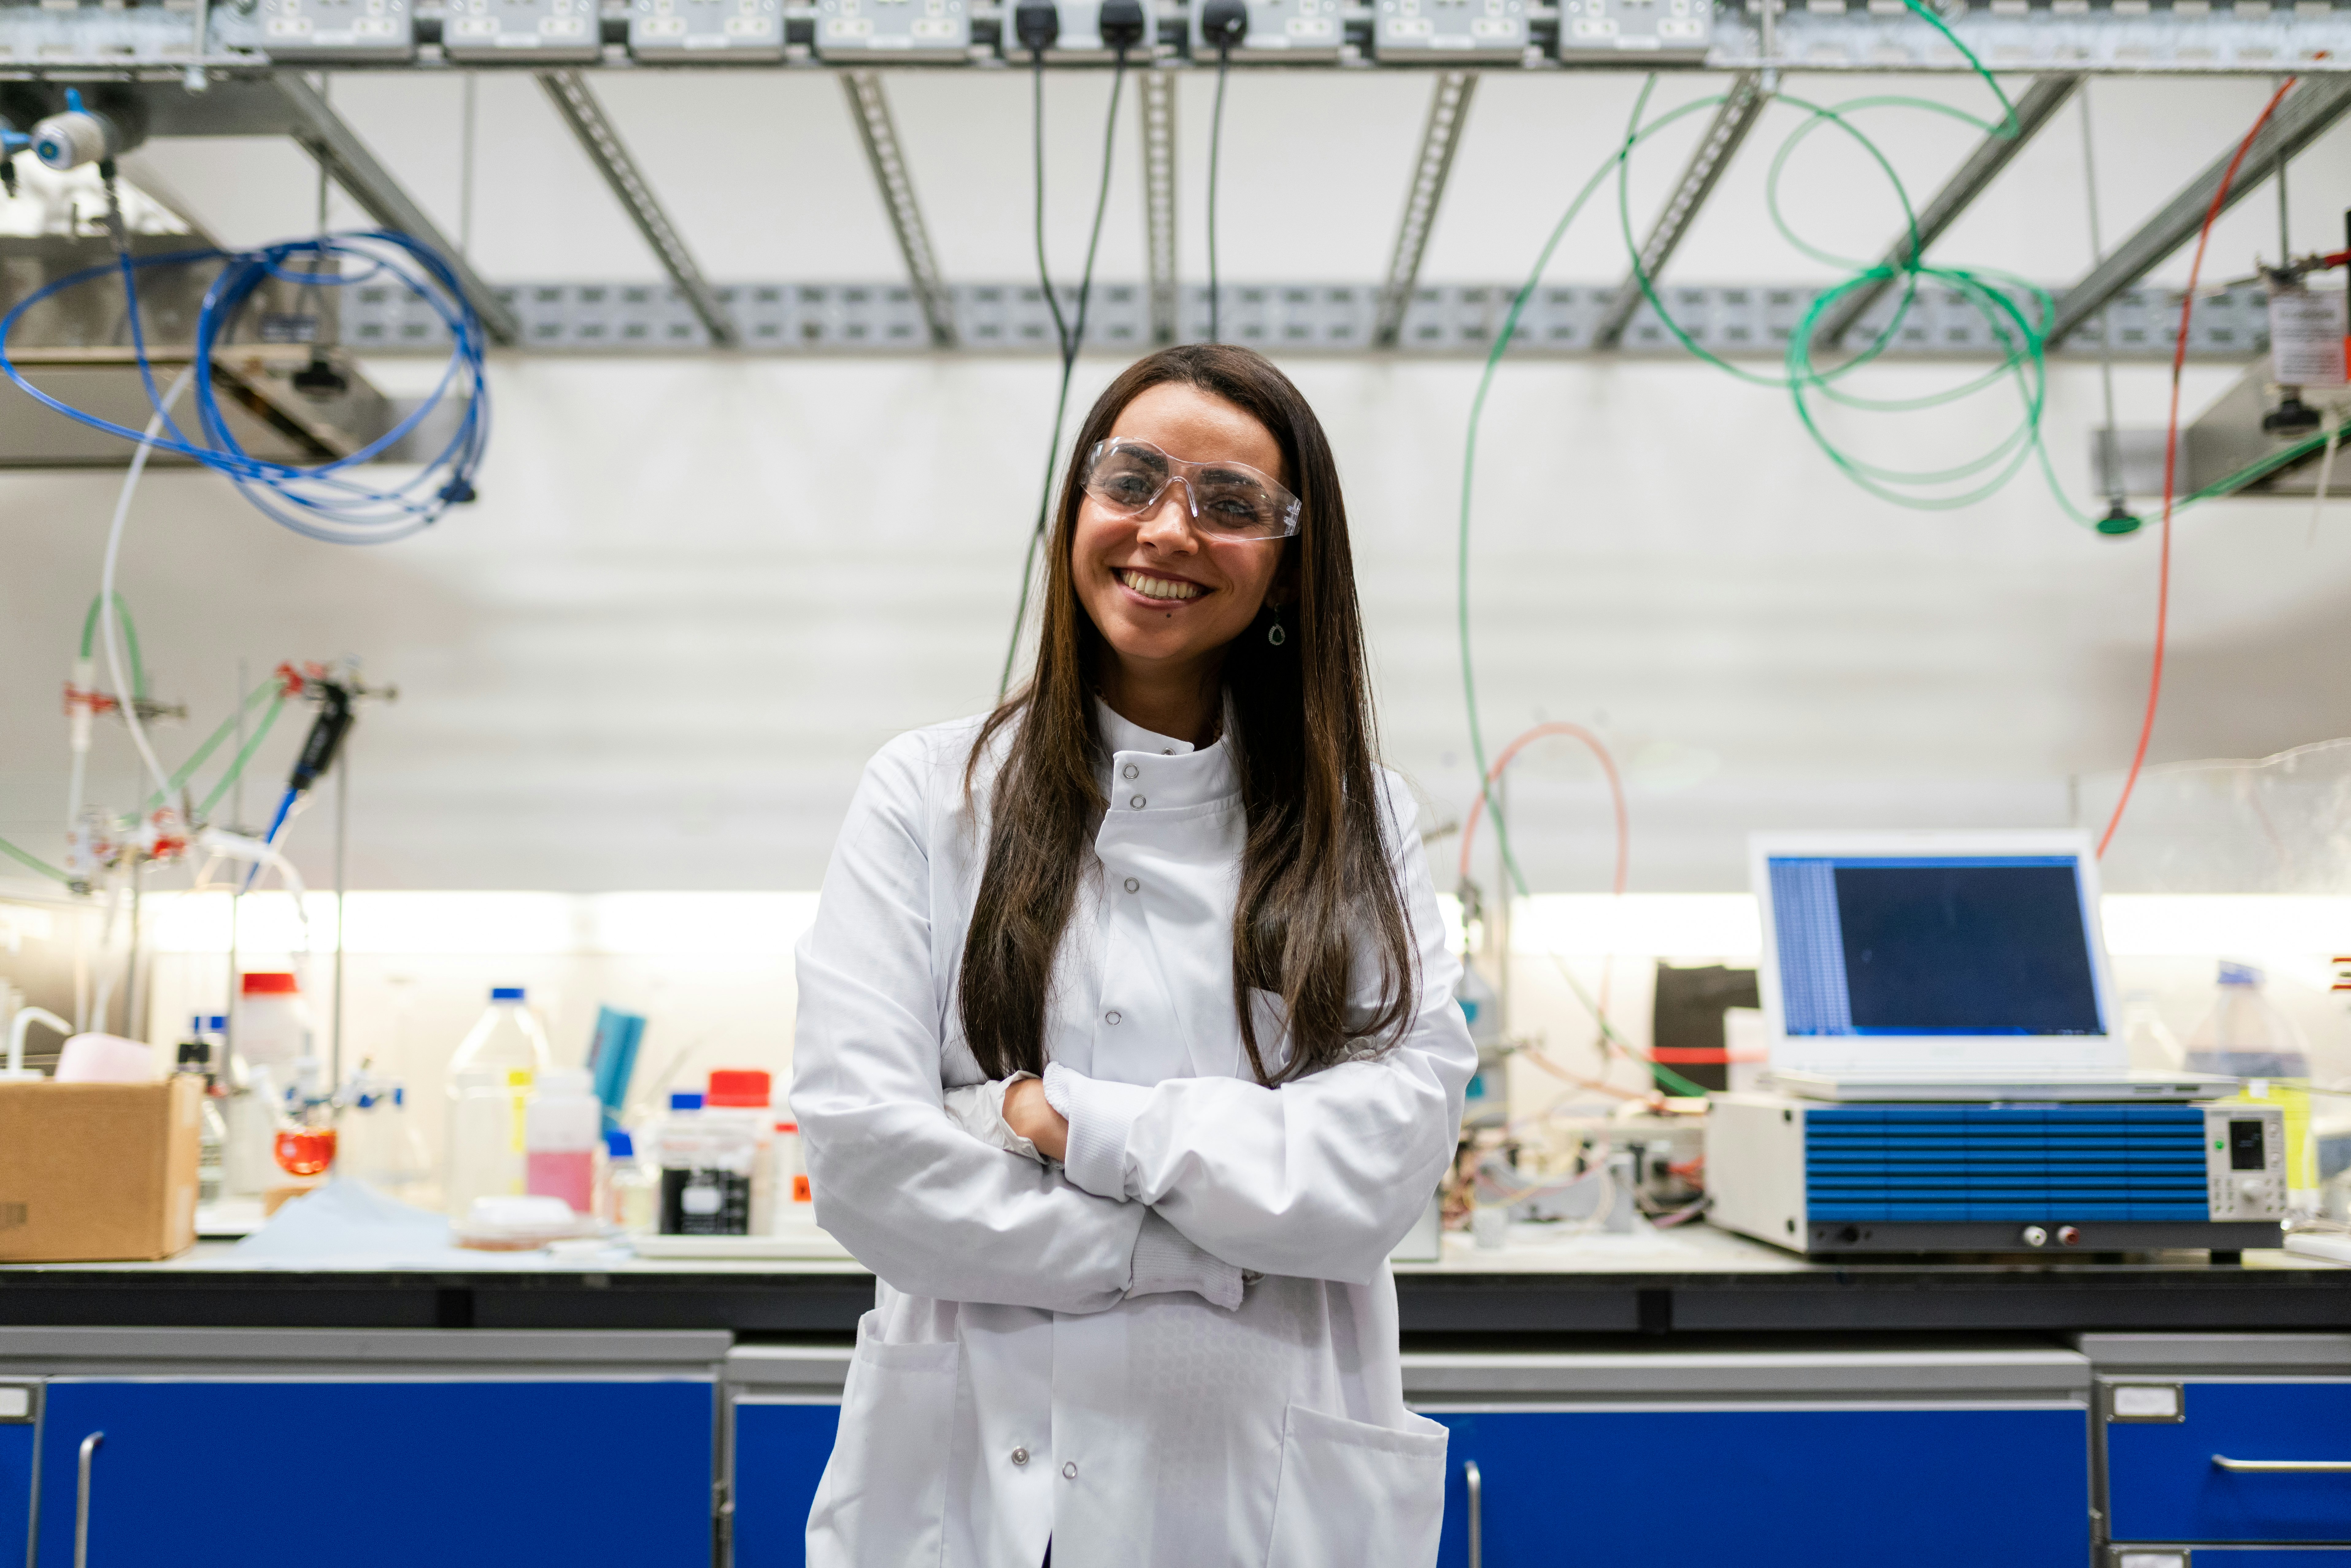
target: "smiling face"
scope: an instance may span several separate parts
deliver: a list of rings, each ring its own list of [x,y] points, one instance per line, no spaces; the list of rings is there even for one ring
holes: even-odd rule
[[[1081,497],[1072,540],[1071,568],[1076,592],[1107,644],[1113,667],[1098,672],[1107,695],[1120,686],[1212,682],[1227,645],[1249,628],[1270,596],[1279,604],[1288,596],[1277,583],[1287,551],[1280,538],[1238,540],[1205,536],[1192,525],[1184,486],[1170,486],[1155,510],[1139,517],[1114,513],[1090,496]],[[1291,486],[1279,443],[1264,424],[1231,403],[1187,383],[1163,382],[1140,393],[1121,412],[1109,435],[1147,442],[1170,456],[1194,463],[1240,463]]]

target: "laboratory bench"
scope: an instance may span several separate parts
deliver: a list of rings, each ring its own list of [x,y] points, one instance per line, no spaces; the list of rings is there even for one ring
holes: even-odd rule
[[[2219,1267],[2192,1253],[2130,1260],[1813,1263],[1700,1227],[1647,1236],[1552,1239],[1531,1228],[1492,1252],[1450,1236],[1440,1261],[1397,1265],[1407,1399],[1450,1429],[1442,1568],[1642,1563],[1648,1568],[1811,1568],[1891,1561],[1914,1568],[2351,1568],[2351,1269],[2272,1252]],[[339,1564],[611,1563],[762,1568],[801,1563],[800,1535],[833,1436],[872,1278],[848,1260],[756,1262],[486,1254],[462,1267],[259,1266],[228,1244],[208,1243],[165,1263],[0,1267],[0,1542],[28,1541],[32,1568],[248,1563],[325,1529]]]
[[[1649,1234],[1554,1236],[1551,1227],[1517,1225],[1503,1249],[1478,1249],[1466,1235],[1447,1233],[1439,1261],[1395,1263],[1401,1326],[1407,1336],[1527,1338],[1628,1334],[1661,1341],[1728,1334],[2043,1334],[2107,1330],[2220,1332],[2351,1331],[2351,1268],[2276,1251],[2248,1251],[2240,1264],[2213,1264],[2201,1251],[2148,1255],[2124,1261],[2067,1256],[1987,1260],[1811,1260],[1702,1225]],[[744,1334],[850,1334],[872,1299],[872,1276],[847,1258],[753,1261],[635,1259],[621,1252],[559,1259],[543,1254],[448,1253],[445,1266],[377,1268],[349,1260],[256,1266],[230,1241],[204,1241],[175,1259],[155,1263],[0,1265],[0,1325],[717,1330]]]

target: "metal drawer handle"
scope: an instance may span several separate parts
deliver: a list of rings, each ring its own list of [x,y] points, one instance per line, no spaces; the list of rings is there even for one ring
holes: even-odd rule
[[[2215,1466],[2234,1472],[2351,1473],[2351,1460],[2268,1460],[2237,1459],[2216,1454],[2211,1458]]]
[[[104,1437],[103,1431],[96,1431],[86,1437],[79,1446],[77,1481],[74,1555],[74,1568],[87,1568],[92,1466],[95,1450]]]
[[[1482,1479],[1479,1468],[1474,1460],[1466,1460],[1463,1465],[1468,1503],[1468,1568],[1482,1568]]]

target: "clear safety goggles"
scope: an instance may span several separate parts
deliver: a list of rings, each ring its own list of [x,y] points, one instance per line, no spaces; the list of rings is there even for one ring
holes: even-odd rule
[[[1123,517],[1145,517],[1157,510],[1172,486],[1182,485],[1192,527],[1207,538],[1250,540],[1290,537],[1300,529],[1301,501],[1269,476],[1246,465],[1231,462],[1197,463],[1173,457],[1146,441],[1118,437],[1097,444],[1089,455],[1080,481],[1084,493],[1112,515]]]

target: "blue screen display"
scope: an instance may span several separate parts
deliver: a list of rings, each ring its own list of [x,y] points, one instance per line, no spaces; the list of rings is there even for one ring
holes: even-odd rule
[[[2073,855],[1910,857],[1771,857],[1768,862],[1785,1030],[1789,1035],[2003,1036],[2104,1034],[2079,867]]]

